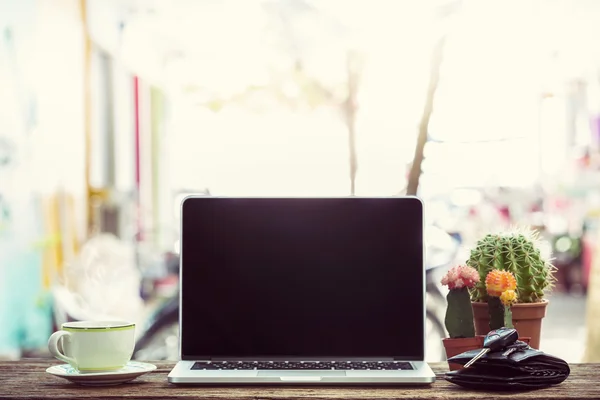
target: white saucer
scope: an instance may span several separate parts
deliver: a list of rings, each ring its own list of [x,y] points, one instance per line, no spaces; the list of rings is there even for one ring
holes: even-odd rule
[[[92,386],[101,386],[116,385],[130,381],[140,376],[156,369],[156,366],[152,364],[134,361],[130,361],[125,367],[117,371],[90,373],[81,373],[68,364],[53,366],[46,369],[48,373],[68,380],[81,385]]]

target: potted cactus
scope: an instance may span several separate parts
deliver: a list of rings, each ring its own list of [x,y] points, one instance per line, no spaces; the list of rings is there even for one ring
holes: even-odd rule
[[[495,269],[489,272],[485,280],[486,289],[488,294],[488,302],[489,326],[492,331],[503,327],[514,328],[512,317],[512,306],[517,302],[516,285],[517,285],[515,277],[511,272],[498,270]],[[520,335],[519,340],[530,344],[530,337]]]
[[[448,286],[449,291],[447,295],[447,306],[445,318],[445,325],[450,338],[444,338],[443,342],[447,358],[471,350],[483,347],[483,340],[481,336],[476,336],[474,323],[473,312],[470,298],[469,289],[473,288],[480,279],[478,272],[474,268],[464,265],[460,265],[452,268],[445,274],[441,281],[442,285]],[[449,363],[450,370],[454,370],[462,368],[460,364]]]
[[[496,269],[489,272],[485,280],[486,289],[488,294],[488,310],[490,319],[489,326],[492,331],[503,327],[514,328],[512,320],[512,313],[511,306],[515,303],[517,298],[516,291],[516,280],[512,272],[497,270]]]
[[[542,320],[545,315],[548,302],[544,297],[546,293],[554,285],[554,267],[542,253],[541,242],[537,232],[516,231],[498,234],[489,234],[480,239],[472,251],[466,264],[478,270],[480,280],[470,292],[475,320],[476,335],[485,335],[492,329],[490,325],[490,307],[501,305],[499,296],[490,295],[486,286],[486,279],[492,270],[506,271],[511,273],[516,281],[515,298],[511,301],[512,323],[521,336],[530,338],[530,346],[539,349],[541,326]]]

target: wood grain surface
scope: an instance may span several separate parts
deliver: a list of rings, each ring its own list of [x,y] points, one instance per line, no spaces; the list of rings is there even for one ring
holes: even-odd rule
[[[572,364],[570,377],[561,384],[550,388],[518,393],[493,393],[468,390],[440,379],[433,384],[423,387],[314,387],[264,386],[226,387],[176,386],[167,382],[167,375],[174,365],[173,362],[152,362],[158,369],[122,385],[109,387],[84,387],[45,373],[46,367],[61,364],[49,359],[25,359],[20,361],[0,362],[0,399],[114,399],[118,398],[133,399],[209,399],[257,400],[310,398],[315,399],[500,399],[600,399],[600,364]],[[447,363],[431,363],[436,374],[442,374],[447,371]]]

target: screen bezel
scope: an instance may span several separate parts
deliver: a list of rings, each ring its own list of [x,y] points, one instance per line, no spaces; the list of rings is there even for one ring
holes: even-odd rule
[[[419,355],[410,357],[390,354],[390,359],[395,359],[407,361],[421,361],[425,360],[426,334],[426,254],[424,212],[424,206],[422,201],[419,197],[413,196],[381,196],[377,197],[353,196],[306,197],[278,196],[226,196],[204,195],[189,195],[182,199],[180,206],[180,235],[183,235],[185,218],[184,211],[186,202],[201,202],[206,200],[229,199],[263,199],[267,200],[280,199],[307,199],[311,200],[328,199],[371,199],[376,202],[379,199],[394,199],[413,205],[414,211],[420,213],[421,217],[422,253],[422,299],[421,303],[423,324],[422,329],[423,335],[421,339]],[[184,361],[205,360],[216,358],[223,358],[210,354],[185,354],[183,351],[183,333],[184,325],[182,320],[184,267],[183,262],[183,245],[184,241],[180,239],[179,250],[179,344],[179,353],[180,359]],[[291,357],[280,356],[282,357],[268,357],[269,360],[284,359],[290,359]],[[329,360],[345,359],[344,357],[326,358],[328,359],[317,358],[324,361]],[[227,358],[243,359],[249,357],[242,357],[228,356]],[[306,360],[310,360],[312,358],[302,357]],[[252,359],[261,360],[257,356]],[[348,357],[348,359],[355,359],[355,357]]]

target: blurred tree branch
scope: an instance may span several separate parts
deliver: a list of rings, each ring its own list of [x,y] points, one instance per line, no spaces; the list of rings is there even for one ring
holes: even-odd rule
[[[362,63],[357,54],[353,52],[348,52],[346,61],[347,75],[347,97],[344,106],[344,112],[345,120],[348,132],[349,159],[350,177],[350,189],[351,195],[355,195],[356,175],[358,167],[356,144],[356,130],[357,96],[359,81],[362,70]]]
[[[438,85],[446,38],[443,34],[436,44],[433,50],[430,75],[426,99],[422,115],[420,120],[417,140],[413,160],[410,171],[406,191],[406,195],[415,195],[417,194],[424,156],[424,150],[428,137],[428,128],[430,119],[433,109],[433,103]]]
[[[419,125],[418,135],[411,167],[406,188],[405,194],[416,196],[418,191],[420,178],[422,173],[422,165],[424,158],[424,149],[428,139],[428,131],[429,123],[433,110],[433,105],[439,82],[440,73],[448,32],[448,26],[453,16],[461,11],[463,4],[462,0],[449,0],[441,2],[437,9],[436,14],[440,21],[445,21],[440,25],[445,26],[446,32],[441,34],[433,49],[430,67],[430,74],[425,103]]]

